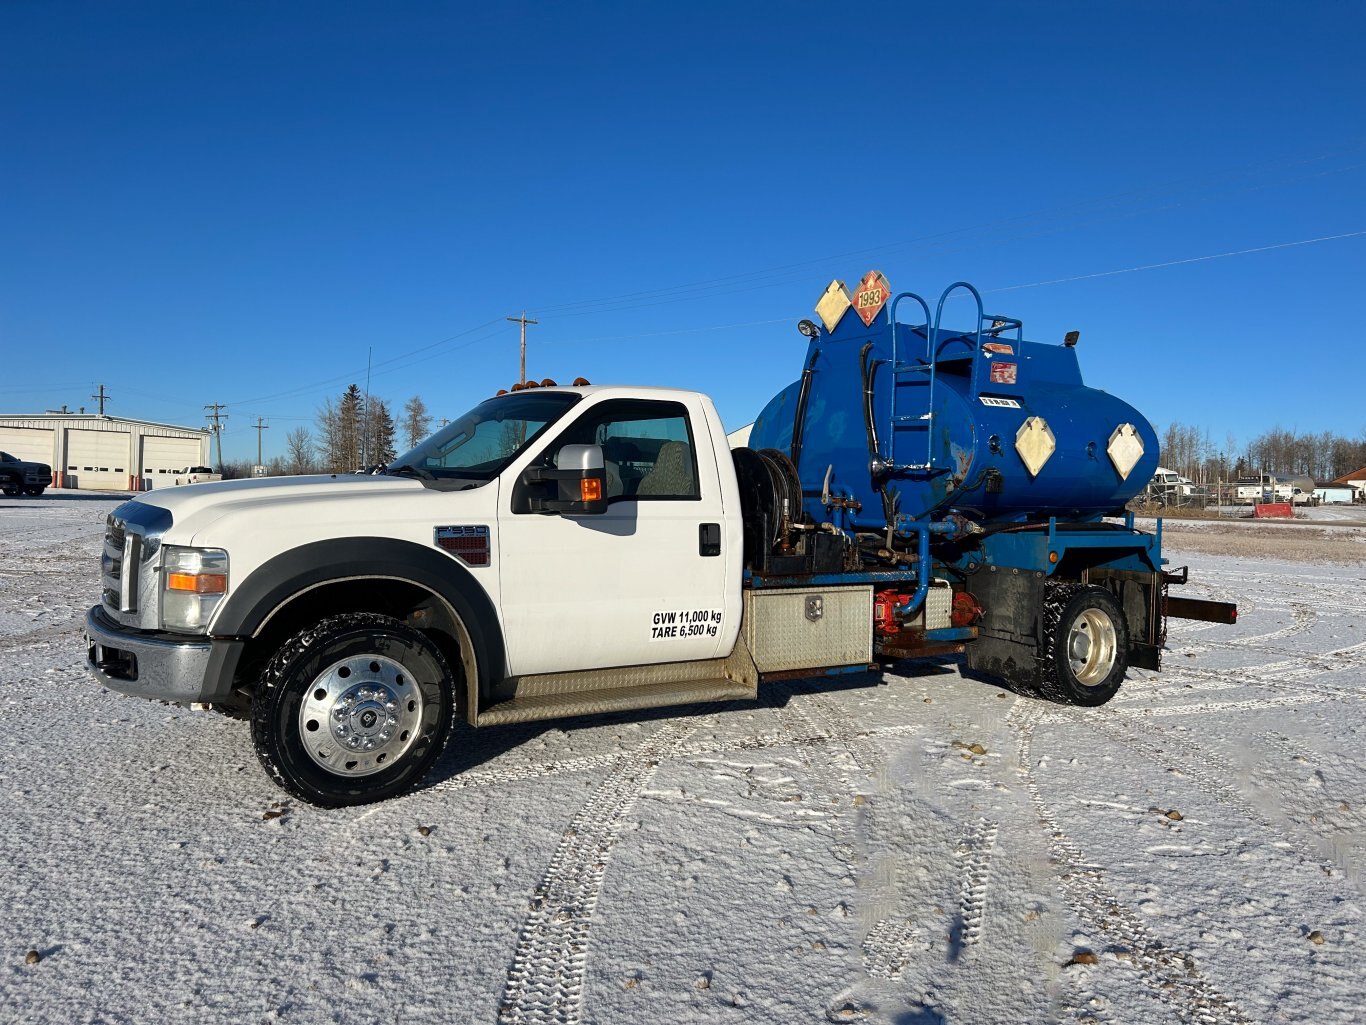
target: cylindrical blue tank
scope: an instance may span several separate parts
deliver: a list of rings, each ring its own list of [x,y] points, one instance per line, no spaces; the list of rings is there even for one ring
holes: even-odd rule
[[[805,511],[817,521],[830,520],[847,529],[878,531],[892,523],[941,519],[954,509],[978,523],[1027,522],[1054,517],[1076,523],[1115,513],[1150,480],[1158,462],[1159,443],[1150,423],[1127,402],[1083,385],[1074,347],[1020,341],[1017,329],[982,335],[897,324],[894,344],[888,306],[867,326],[851,307],[831,332],[817,326],[808,346],[805,377],[773,397],[755,422],[748,445],[753,449],[774,448],[792,455],[801,479]],[[821,497],[828,478],[829,495],[844,502],[827,506]],[[792,446],[799,408],[803,406],[796,452]]]

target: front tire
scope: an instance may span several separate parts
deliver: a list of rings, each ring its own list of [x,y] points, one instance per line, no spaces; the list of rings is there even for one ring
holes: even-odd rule
[[[1117,692],[1127,672],[1128,642],[1127,627],[1122,608],[1111,592],[1101,587],[1076,583],[1058,583],[1045,589],[1043,611],[1044,638],[1038,688],[1041,696],[1060,703],[1084,706],[1099,706],[1109,701]]]
[[[280,786],[298,798],[323,807],[354,806],[383,800],[411,790],[426,774],[439,755],[449,735],[453,713],[454,683],[449,665],[436,644],[424,634],[390,617],[367,612],[332,616],[288,639],[269,662],[252,703],[252,734],[259,760]]]
[[[25,488],[24,493],[29,496],[34,497],[40,497],[43,493],[45,489],[41,487],[33,487],[31,488]]]

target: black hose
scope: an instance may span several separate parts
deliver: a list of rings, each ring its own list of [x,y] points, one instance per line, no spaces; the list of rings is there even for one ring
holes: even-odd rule
[[[811,355],[803,372],[795,411],[791,447],[791,463],[799,469],[804,429],[804,423],[814,364],[821,350],[813,348]]]
[[[875,343],[870,341],[864,345],[860,353],[861,376],[864,384],[863,409],[869,456],[871,460],[877,460],[880,456],[879,447],[874,418],[873,402],[874,390],[874,380],[878,364],[875,362],[870,366],[867,358]]]
[[[887,525],[891,527],[895,514],[895,499],[885,486],[884,474],[874,471],[882,459],[876,430],[874,408],[875,378],[879,365],[878,361],[869,362],[867,357],[873,346],[873,342],[867,342],[860,352],[860,362],[862,378],[864,383],[863,410],[869,457],[870,480],[875,490],[879,492]]]

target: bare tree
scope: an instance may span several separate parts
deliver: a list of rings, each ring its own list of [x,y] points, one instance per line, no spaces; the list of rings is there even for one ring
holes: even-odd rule
[[[405,402],[402,425],[405,441],[410,449],[415,447],[430,433],[432,419],[423,401],[420,396],[415,395]]]
[[[1193,480],[1200,480],[1212,447],[1207,434],[1197,427],[1176,422],[1168,425],[1163,435],[1160,458],[1163,466]]]
[[[315,448],[313,440],[307,428],[301,425],[292,430],[286,437],[287,454],[284,461],[284,473],[293,474],[305,474],[315,469]]]
[[[341,467],[342,451],[340,416],[336,403],[328,398],[319,409],[316,415],[321,450],[320,469],[329,472],[336,472]]]

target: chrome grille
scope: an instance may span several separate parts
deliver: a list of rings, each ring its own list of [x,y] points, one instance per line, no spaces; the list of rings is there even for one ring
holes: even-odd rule
[[[102,603],[112,610],[124,613],[138,612],[138,582],[142,535],[127,529],[126,524],[111,515],[107,519],[103,554],[101,559]]]

